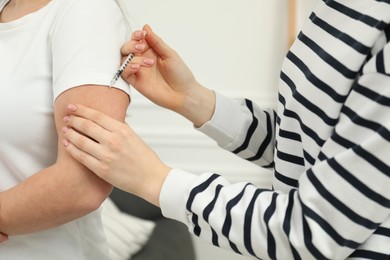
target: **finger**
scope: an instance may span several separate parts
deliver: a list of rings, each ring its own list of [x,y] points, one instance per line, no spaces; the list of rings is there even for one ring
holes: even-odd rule
[[[131,63],[134,64],[138,64],[142,67],[151,67],[154,63],[154,59],[149,57],[142,56],[139,56],[135,57],[133,62]]]
[[[147,33],[145,37],[146,41],[150,47],[156,51],[161,57],[167,57],[172,50],[157,34],[155,34],[149,25],[145,25],[143,29],[143,30],[147,31]]]
[[[129,64],[123,71],[121,75],[121,76],[126,82],[130,84],[130,81],[129,83],[128,78],[136,73],[140,70],[141,66],[140,64],[135,63],[133,64]]]
[[[144,40],[138,41],[131,40],[122,45],[120,50],[122,55],[125,56],[129,55],[131,53],[142,53],[148,50],[149,48],[149,47],[148,43]]]
[[[71,128],[84,135],[100,143],[100,142],[104,141],[104,139],[105,135],[110,132],[106,130],[92,121],[89,120],[78,116],[73,115],[69,115],[64,118],[64,122],[65,122],[67,126],[62,129],[64,133],[65,134],[69,128]]]
[[[129,41],[122,45],[121,50],[121,54],[124,56],[126,56],[130,54],[131,53],[141,53],[146,49],[146,45],[147,44],[134,41]]]
[[[117,126],[122,124],[122,123],[111,117],[106,115],[105,114],[93,109],[87,107],[82,105],[69,104],[67,108],[69,113],[83,118],[89,120],[93,122],[98,126],[112,132],[113,131],[119,127]],[[67,117],[69,118],[64,118],[65,121],[71,119],[71,116]],[[84,131],[88,131],[88,129],[84,129]],[[95,130],[90,130],[93,131],[97,131]]]
[[[133,59],[132,63],[131,63],[127,66],[125,68],[121,75],[122,78],[129,83],[130,83],[129,80],[128,80],[131,75],[136,73],[141,69],[139,68],[144,67],[148,68],[152,67],[155,62],[155,60],[151,58],[145,57],[140,57],[138,56]]]
[[[147,32],[143,30],[136,30],[138,31],[134,31],[131,36],[131,40],[134,40],[139,41],[144,39],[147,34]]]
[[[141,67],[151,67],[154,63],[154,59],[144,56],[134,56],[131,61],[125,68],[125,69],[132,70],[137,70]],[[121,62],[126,61],[124,60],[128,57],[123,57]]]
[[[64,138],[66,138],[66,142],[70,143],[77,147],[80,150],[94,157],[99,160],[103,157],[102,156],[103,152],[101,151],[102,147],[95,141],[81,134],[73,129],[64,127],[63,131],[64,133]]]
[[[63,140],[63,144],[65,147],[65,149],[71,156],[84,165],[93,172],[96,172],[99,167],[100,163],[98,159],[91,155],[78,148],[78,147],[66,140]]]
[[[127,83],[131,84],[130,79],[130,77],[134,75],[139,71],[141,67],[140,64],[130,64],[130,66],[127,66],[124,70],[121,75],[121,78],[125,80]]]

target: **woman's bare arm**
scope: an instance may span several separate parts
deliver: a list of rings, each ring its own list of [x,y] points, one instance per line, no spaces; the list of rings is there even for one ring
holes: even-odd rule
[[[127,94],[120,90],[103,86],[87,85],[70,89],[60,95],[55,102],[55,119],[58,136],[58,151],[52,151],[58,153],[57,162],[51,166],[38,172],[15,187],[0,193],[0,232],[10,235],[24,234],[39,231],[63,224],[83,216],[97,209],[111,191],[112,186],[93,174],[84,166],[71,157],[64,149],[61,143],[62,139],[63,118],[67,112],[66,107],[68,103],[80,103],[96,109],[119,120],[124,121],[126,110],[129,103],[129,98]]]

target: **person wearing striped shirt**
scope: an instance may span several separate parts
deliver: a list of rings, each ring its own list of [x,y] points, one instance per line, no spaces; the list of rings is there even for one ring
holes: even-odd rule
[[[262,167],[272,168],[274,173],[272,189],[259,188],[249,183],[231,183],[216,173],[193,174],[180,169],[171,169],[127,126],[84,106],[69,105],[69,116],[63,119],[67,122],[64,144],[67,151],[101,177],[118,187],[142,197],[161,207],[165,216],[185,223],[194,234],[217,246],[260,259],[390,259],[390,2],[367,0],[323,0],[317,2],[294,43],[287,54],[281,70],[277,110],[263,109],[247,99],[231,100],[200,85],[180,57],[146,26],[145,53],[139,53],[122,77],[153,102],[178,113],[190,120],[198,129],[212,138],[223,148]],[[122,50],[124,55],[145,43],[135,36]],[[156,62],[150,69],[142,65],[143,56],[152,57]],[[88,139],[77,132],[83,132],[92,138]]]

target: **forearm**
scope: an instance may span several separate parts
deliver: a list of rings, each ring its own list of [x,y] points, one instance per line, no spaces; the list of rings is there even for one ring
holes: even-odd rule
[[[112,187],[108,184],[86,170],[79,172],[75,169],[71,167],[67,169],[58,164],[56,164],[35,174],[18,185],[10,189],[0,193],[0,232],[10,235],[17,235],[40,231],[60,225],[76,219],[85,215],[97,209],[110,192]]]

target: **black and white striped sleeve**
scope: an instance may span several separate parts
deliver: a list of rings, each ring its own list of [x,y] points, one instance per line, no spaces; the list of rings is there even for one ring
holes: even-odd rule
[[[233,100],[225,97],[219,93],[216,93],[216,108],[212,120],[206,123],[201,127],[197,129],[215,140],[220,147],[231,152],[244,159],[263,167],[273,167],[275,122],[276,115],[274,109],[265,109],[261,108],[250,100],[246,99],[237,99]]]
[[[216,246],[228,249],[240,254],[251,255],[260,259],[345,259],[351,255],[371,259],[386,259],[390,254],[386,239],[390,231],[389,215],[390,211],[390,180],[389,176],[390,166],[383,158],[389,151],[389,143],[383,144],[382,135],[373,133],[361,146],[355,146],[321,162],[302,175],[299,181],[299,188],[284,193],[258,188],[248,183],[240,183],[232,184],[219,175],[210,173],[197,176],[176,169],[172,171],[165,182],[160,197],[161,207],[165,216],[179,220],[188,225],[191,232]],[[366,249],[360,246],[371,236],[376,236],[379,243]],[[369,160],[363,159],[368,156]]]
[[[362,75],[353,87],[341,111],[340,117],[333,134],[326,142],[321,151],[321,160],[301,175],[298,181],[298,188],[285,192],[280,192],[258,188],[248,183],[231,184],[224,178],[216,174],[208,173],[198,176],[174,169],[166,180],[161,195],[161,205],[165,215],[185,222],[194,234],[220,247],[227,248],[241,254],[254,256],[260,259],[344,259],[350,257],[373,259],[389,259],[390,249],[386,241],[390,234],[390,164],[388,159],[390,148],[390,77],[387,72],[390,64],[377,62],[373,64],[367,64]],[[368,238],[374,239],[375,244],[365,243]],[[387,46],[380,55],[388,55]]]

